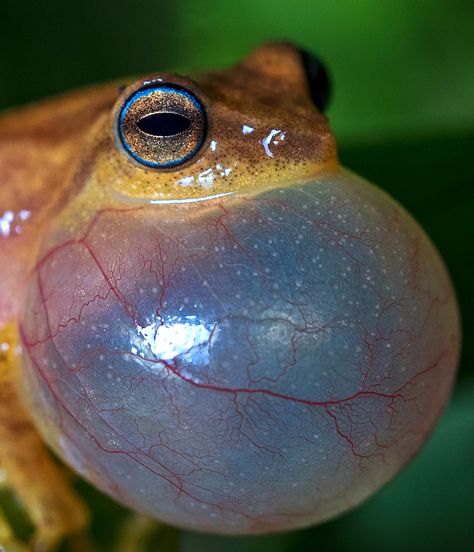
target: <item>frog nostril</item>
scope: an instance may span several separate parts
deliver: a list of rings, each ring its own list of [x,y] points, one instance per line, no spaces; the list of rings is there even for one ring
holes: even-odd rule
[[[160,137],[174,136],[186,131],[191,126],[191,121],[186,117],[176,113],[163,112],[161,113],[153,113],[138,120],[136,124],[141,131],[149,135]]]

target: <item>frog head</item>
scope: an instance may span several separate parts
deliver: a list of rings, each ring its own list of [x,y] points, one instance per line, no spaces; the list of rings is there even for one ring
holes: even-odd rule
[[[286,43],[271,43],[258,48],[239,64],[228,69],[194,74],[189,77],[166,73],[148,75],[122,87],[113,107],[108,113],[104,113],[91,134],[84,158],[78,167],[85,198],[103,204],[103,199],[134,204],[142,203],[195,201],[239,192],[252,193],[268,188],[302,182],[335,167],[337,163],[335,140],[324,115],[329,89],[328,77],[323,65],[312,56]]]

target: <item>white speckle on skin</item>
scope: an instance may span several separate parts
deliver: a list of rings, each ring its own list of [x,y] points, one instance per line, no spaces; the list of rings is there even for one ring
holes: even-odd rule
[[[0,236],[4,238],[8,237],[12,234],[22,234],[22,228],[21,224],[15,224],[15,219],[22,221],[25,221],[29,219],[31,215],[30,211],[24,209],[16,213],[10,210],[5,211],[0,218]],[[13,225],[13,231],[11,230]]]
[[[203,187],[208,188],[212,187],[213,181],[215,177],[212,167],[200,173],[198,177],[198,183],[202,185]]]
[[[260,141],[268,157],[273,158],[273,153],[270,149],[270,145],[274,143],[278,144],[278,140],[275,141],[274,138],[279,135],[282,131],[278,129],[272,129],[268,135]]]
[[[190,186],[193,184],[194,180],[194,176],[186,176],[188,177],[184,177],[178,180],[178,183],[182,186]]]

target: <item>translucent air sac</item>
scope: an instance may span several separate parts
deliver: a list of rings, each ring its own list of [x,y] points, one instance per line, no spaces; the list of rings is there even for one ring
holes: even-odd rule
[[[125,505],[171,524],[195,530],[229,534],[265,533],[301,527],[333,517],[363,501],[401,470],[427,439],[449,395],[458,355],[459,327],[456,304],[449,278],[437,251],[414,220],[386,194],[352,174],[342,170],[324,178],[262,192],[198,202],[117,207],[98,210],[78,232],[57,225],[46,242],[30,284],[28,303],[21,328],[25,353],[23,385],[39,429],[55,452],[89,481]]]

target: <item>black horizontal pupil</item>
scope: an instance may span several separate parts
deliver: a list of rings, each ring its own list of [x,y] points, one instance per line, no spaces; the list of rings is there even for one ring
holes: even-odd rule
[[[183,132],[189,128],[191,121],[186,117],[182,115],[174,113],[162,112],[164,113],[153,113],[138,120],[136,124],[141,131],[152,136],[163,137],[173,136]]]

